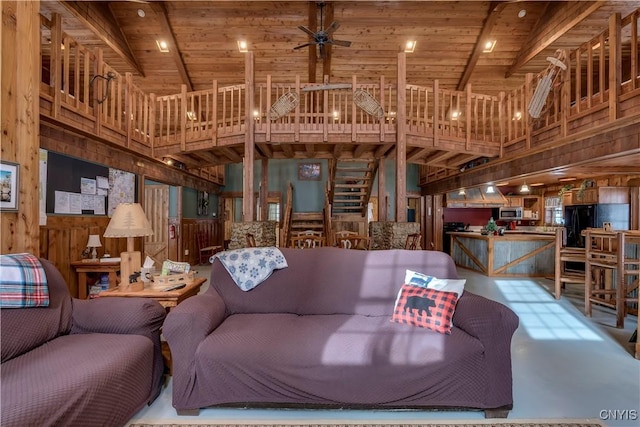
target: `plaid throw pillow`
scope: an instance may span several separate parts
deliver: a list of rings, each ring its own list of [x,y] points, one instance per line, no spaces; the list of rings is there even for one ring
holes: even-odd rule
[[[456,293],[427,288],[405,284],[403,284],[398,295],[391,321],[398,323],[402,323],[425,328],[444,334],[451,334],[452,319],[458,298]]]

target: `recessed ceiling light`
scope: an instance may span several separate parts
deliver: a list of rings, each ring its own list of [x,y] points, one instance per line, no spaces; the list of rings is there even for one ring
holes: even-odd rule
[[[518,15],[517,16],[522,19],[523,18],[525,17],[527,13],[526,9],[521,9],[518,13]]]
[[[140,18],[144,18],[146,15],[145,11],[143,9],[139,9],[137,10],[137,14]]]
[[[159,50],[164,53],[169,52],[169,47],[166,41],[160,40],[156,40],[157,45]]]
[[[406,42],[404,50],[405,53],[413,53],[415,49],[417,41],[413,40],[410,40]]]
[[[497,42],[497,40],[493,39],[495,40],[489,40],[485,42],[483,49],[483,53],[491,53],[494,49],[495,46]]]
[[[575,177],[567,177],[563,178],[559,178],[558,181],[561,182],[566,182],[575,181],[578,179]]]

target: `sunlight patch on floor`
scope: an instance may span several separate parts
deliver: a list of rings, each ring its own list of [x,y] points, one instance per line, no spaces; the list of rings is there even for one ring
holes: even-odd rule
[[[520,323],[524,328],[531,338],[541,340],[581,340],[602,341],[602,338],[587,325],[584,320],[577,317],[571,313],[535,282],[530,280],[507,279],[509,280],[495,280],[495,284],[508,302],[510,306],[520,319]]]

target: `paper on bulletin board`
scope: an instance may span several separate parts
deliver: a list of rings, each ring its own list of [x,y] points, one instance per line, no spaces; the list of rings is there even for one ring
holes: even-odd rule
[[[59,214],[82,214],[82,195],[78,193],[74,193],[61,191],[55,191],[54,209],[54,213]]]

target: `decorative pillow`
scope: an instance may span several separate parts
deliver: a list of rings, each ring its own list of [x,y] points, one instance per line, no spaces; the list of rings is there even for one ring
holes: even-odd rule
[[[458,298],[456,293],[452,292],[448,292],[406,284],[403,284],[399,291],[391,321],[398,323],[402,323],[425,328],[444,334],[451,334],[452,319]]]
[[[425,287],[450,292],[454,292],[460,297],[464,291],[464,286],[466,282],[466,279],[440,279],[420,273],[410,270],[406,270],[404,283],[422,287]]]
[[[19,253],[17,254],[8,254],[0,256],[0,308],[48,307],[49,303],[49,295],[46,274],[42,265],[37,257],[28,253]]]

